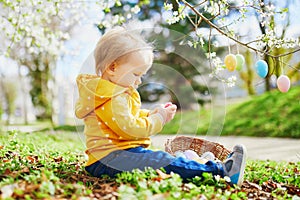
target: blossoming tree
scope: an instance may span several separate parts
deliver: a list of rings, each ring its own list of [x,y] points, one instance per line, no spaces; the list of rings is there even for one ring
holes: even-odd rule
[[[55,69],[57,59],[61,54],[66,53],[64,47],[64,41],[68,40],[73,26],[78,23],[83,14],[83,3],[76,3],[72,0],[53,0],[49,1],[37,0],[24,0],[20,1],[0,0],[0,36],[1,40],[0,51],[0,56],[6,56],[16,61],[19,67],[25,67],[29,73],[32,86],[30,92],[33,105],[37,108],[39,117],[44,118],[50,118],[54,111],[51,104],[55,94],[51,82],[55,82],[55,77],[52,76]]]
[[[295,2],[289,0],[284,2],[269,0],[256,0],[252,1],[246,0],[211,0],[189,1],[183,0],[161,1],[140,1],[136,4],[125,0],[105,1],[99,4],[103,11],[112,14],[105,17],[99,24],[100,28],[110,27],[113,24],[121,24],[135,16],[143,19],[147,15],[151,15],[150,6],[166,16],[161,23],[163,26],[181,24],[186,22],[190,25],[188,35],[191,36],[184,44],[188,45],[195,48],[203,48],[209,61],[211,72],[210,76],[216,78],[225,83],[230,87],[235,85],[236,79],[236,75],[223,76],[222,72],[227,70],[231,72],[236,70],[236,65],[244,61],[243,55],[232,55],[226,59],[221,57],[216,52],[219,42],[223,46],[228,46],[228,54],[232,54],[230,48],[234,47],[244,49],[248,49],[256,54],[256,59],[266,60],[267,64],[267,74],[260,74],[260,70],[265,68],[266,66],[260,65],[256,66],[257,73],[268,82],[269,78],[274,74],[279,78],[288,68],[299,73],[298,67],[288,63],[291,55],[300,51],[299,44],[298,35],[287,35],[286,30],[290,24],[290,9]],[[249,32],[242,31],[247,26]],[[234,66],[227,67],[233,62]],[[120,8],[125,8],[121,13]]]

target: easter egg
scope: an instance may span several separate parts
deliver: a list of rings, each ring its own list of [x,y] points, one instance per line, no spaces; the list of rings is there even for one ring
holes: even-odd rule
[[[260,77],[265,78],[267,76],[268,72],[268,65],[266,61],[262,60],[258,60],[255,65],[256,72]]]
[[[245,60],[243,55],[239,54],[237,54],[236,57],[237,65],[236,66],[236,70],[241,70],[242,69],[244,64],[245,64]]]
[[[229,55],[225,56],[224,61],[224,63],[226,67],[228,70],[229,71],[234,71],[237,65],[237,61],[236,56],[232,54],[227,54]]]
[[[196,159],[198,158],[194,159],[191,159],[201,164],[204,164],[208,162],[209,160],[201,158]]]
[[[186,150],[184,153],[184,154],[186,157],[186,158],[191,160],[194,159],[198,159],[199,157],[197,153],[195,151],[191,150]]]
[[[203,159],[210,160],[214,160],[215,159],[215,155],[211,152],[206,152],[202,154],[200,158]]]
[[[185,154],[181,151],[177,151],[176,150],[175,155],[178,159],[178,157],[186,158]]]
[[[284,75],[280,75],[278,79],[277,80],[277,86],[280,91],[284,93],[288,91],[290,87],[290,80],[288,76]]]
[[[172,103],[169,102],[165,104],[164,108],[166,108],[173,105],[172,104]]]

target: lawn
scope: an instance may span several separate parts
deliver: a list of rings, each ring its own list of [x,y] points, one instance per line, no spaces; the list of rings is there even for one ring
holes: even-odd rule
[[[111,179],[107,177],[97,178],[90,177],[84,170],[85,159],[83,137],[79,133],[65,132],[67,131],[25,133],[13,131],[9,132],[2,132],[0,140],[0,199],[126,199],[238,199],[260,198],[269,199],[300,199],[300,163],[282,162],[278,163],[271,161],[260,161],[248,160],[245,175],[245,180],[242,187],[230,187],[227,178],[215,177],[207,174],[202,178],[196,177],[185,184],[177,174],[166,175],[162,170],[147,169],[143,172],[137,170],[132,172],[125,172],[121,174],[115,179]]]
[[[271,91],[258,96],[254,96],[247,100],[240,103],[231,104],[226,106],[226,112],[224,125],[222,128],[222,135],[256,136],[267,137],[277,137],[300,138],[300,125],[299,121],[300,105],[300,86],[293,86],[288,93],[282,93],[277,90]],[[179,111],[175,117],[170,123],[166,124],[161,134],[176,134],[177,132],[183,134],[193,134],[206,135],[209,126],[214,126],[217,122],[211,119],[211,117],[213,112],[217,113],[217,109],[210,108],[200,109],[200,113],[195,111]],[[222,116],[222,112],[220,112],[220,116]],[[213,119],[217,119],[218,115]]]

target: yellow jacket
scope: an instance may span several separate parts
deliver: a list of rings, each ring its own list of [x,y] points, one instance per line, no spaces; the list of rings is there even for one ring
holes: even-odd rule
[[[86,74],[82,74],[77,77],[77,84],[79,92],[79,98],[76,103],[75,109],[75,113],[78,118],[83,119],[85,124],[84,131],[86,138],[86,152],[89,158],[87,164],[89,165],[104,157],[113,151],[141,146],[147,147],[151,144],[149,136],[158,133],[163,128],[163,121],[161,115],[157,113],[149,115],[149,110],[141,109],[141,103],[139,94],[134,88],[125,88],[112,83],[96,75]]]

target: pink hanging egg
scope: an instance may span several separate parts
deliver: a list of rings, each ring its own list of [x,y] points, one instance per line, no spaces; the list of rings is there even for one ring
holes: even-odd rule
[[[228,70],[229,71],[234,71],[237,65],[237,61],[236,56],[232,54],[227,54],[229,55],[225,56],[224,61],[224,63],[226,67]]]
[[[277,86],[280,91],[284,93],[288,91],[290,87],[290,80],[288,76],[284,75],[280,75],[278,79],[277,80]]]

